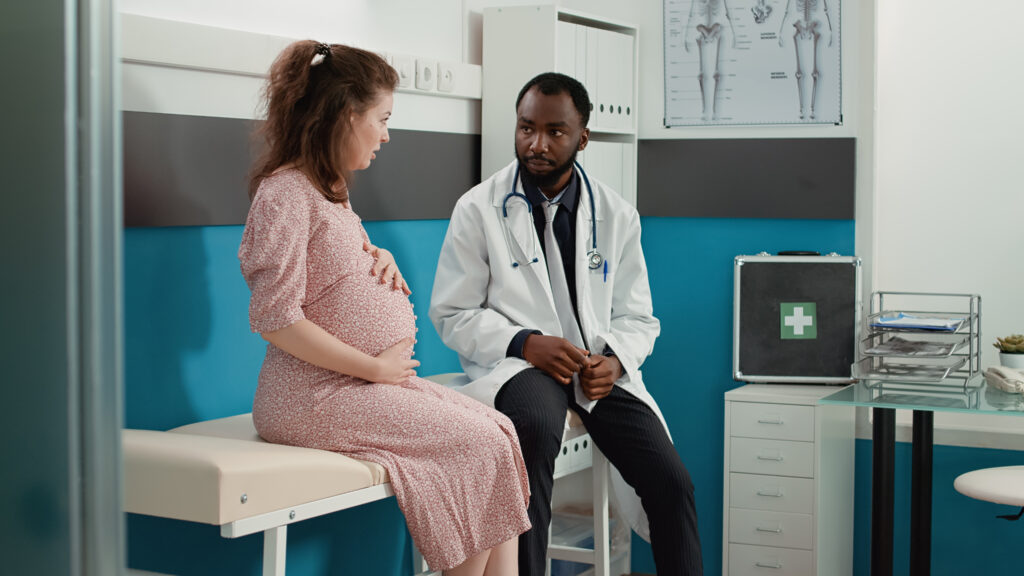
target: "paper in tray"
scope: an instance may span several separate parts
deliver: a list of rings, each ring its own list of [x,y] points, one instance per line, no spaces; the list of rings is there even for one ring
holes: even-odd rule
[[[908,340],[897,335],[887,340],[864,350],[864,354],[876,356],[886,355],[904,357],[942,357],[949,356],[963,343],[964,339],[954,342],[940,342],[920,340]]]
[[[866,358],[858,365],[857,374],[859,378],[875,380],[886,380],[908,382],[938,382],[948,377],[952,372],[961,368],[966,362],[966,358],[960,357],[944,358],[940,361],[915,360],[885,357]]]
[[[921,317],[900,312],[891,316],[880,316],[871,323],[871,327],[885,329],[912,330],[922,330],[946,332],[954,332],[959,329],[965,319],[959,318]]]

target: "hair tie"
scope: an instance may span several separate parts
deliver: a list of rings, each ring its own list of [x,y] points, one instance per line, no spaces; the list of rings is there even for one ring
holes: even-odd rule
[[[320,42],[317,46],[315,50],[315,54],[311,62],[311,66],[315,66],[321,63],[326,57],[330,55],[330,44]]]

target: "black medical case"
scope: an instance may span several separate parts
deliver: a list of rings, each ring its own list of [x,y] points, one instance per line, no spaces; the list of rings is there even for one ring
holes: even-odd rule
[[[854,382],[851,366],[858,360],[858,345],[862,312],[861,261],[857,256],[808,256],[770,255],[762,253],[754,256],[736,256],[734,272],[734,311],[733,376],[735,380],[749,382],[807,384],[840,384]]]

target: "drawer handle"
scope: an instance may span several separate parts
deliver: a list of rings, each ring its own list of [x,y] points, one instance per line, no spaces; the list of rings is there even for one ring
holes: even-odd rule
[[[770,418],[759,418],[756,422],[763,424],[769,424],[780,425],[784,423],[780,416],[775,416]]]
[[[757,460],[762,460],[782,462],[784,459],[782,455],[774,456],[757,455]]]
[[[781,563],[777,562],[777,561],[773,564],[764,563],[764,562],[759,561],[755,563],[755,566],[763,568],[777,569],[781,569],[782,567]]]
[[[770,492],[766,490],[759,490],[755,493],[760,496],[775,497],[782,497],[783,495],[780,489],[775,490]]]
[[[782,533],[782,528],[780,524],[774,528],[766,528],[758,526],[754,529],[759,532],[766,532],[780,534]]]

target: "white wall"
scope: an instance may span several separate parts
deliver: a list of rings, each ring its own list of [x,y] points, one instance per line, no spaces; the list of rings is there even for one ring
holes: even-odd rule
[[[984,14],[975,19],[966,16],[963,3],[946,0],[876,1],[878,43],[877,76],[875,217],[873,252],[875,289],[979,293],[982,297],[982,366],[998,363],[997,351],[989,345],[997,335],[1024,332],[1024,300],[1020,297],[1024,278],[1024,242],[1020,233],[1024,225],[1024,194],[1019,190],[1022,159],[1020,136],[1024,129],[1024,114],[1019,97],[1024,88],[1019,55],[1024,54],[1024,39],[1019,29],[1024,17],[1024,4],[1014,0],[986,2]],[[939,417],[936,426],[1024,430],[1024,418],[988,417]]]
[[[174,0],[120,0],[120,12],[299,39],[309,38],[323,41],[344,43],[372,50],[384,50],[412,54],[444,60],[463,61],[463,12],[461,0],[438,0],[420,1],[398,0],[291,0],[284,2],[277,0]]]
[[[967,35],[964,18],[951,0],[903,0],[899,2],[880,2],[878,18],[879,36],[877,138],[876,286],[891,289],[979,292],[983,297],[984,329],[989,341],[1012,331],[1024,333],[1024,299],[1020,297],[1024,274],[1024,192],[1021,187],[1022,149],[1020,138],[1024,130],[1024,112],[1020,99],[1024,84],[1020,61],[1024,42],[1018,26],[1024,19],[1024,3],[1010,0],[991,2],[989,13],[999,15]],[[996,349],[986,347],[985,364],[997,362]]]

